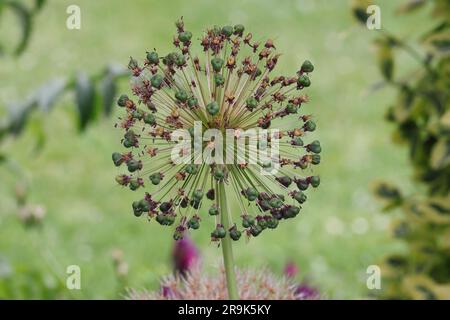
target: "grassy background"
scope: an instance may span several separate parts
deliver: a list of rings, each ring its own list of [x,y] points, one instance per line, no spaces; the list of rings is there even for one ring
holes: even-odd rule
[[[381,79],[370,46],[376,32],[358,26],[354,21],[347,1],[304,0],[292,1],[249,0],[217,1],[117,1],[62,0],[49,2],[37,18],[30,48],[19,58],[3,57],[0,61],[0,115],[4,113],[3,105],[9,100],[20,98],[49,78],[82,70],[99,71],[107,63],[113,61],[126,65],[129,55],[143,59],[146,50],[156,48],[164,53],[172,49],[173,21],[184,15],[186,27],[197,36],[207,25],[244,23],[257,40],[272,37],[283,56],[277,68],[280,72],[293,71],[305,59],[310,59],[317,67],[312,76],[311,101],[307,108],[316,117],[319,127],[315,135],[323,145],[323,163],[317,171],[321,175],[322,185],[311,193],[302,214],[296,219],[280,225],[276,232],[268,232],[248,243],[241,241],[234,247],[238,266],[269,266],[280,274],[286,261],[293,260],[300,266],[302,276],[306,275],[327,296],[333,298],[360,298],[366,296],[366,267],[379,262],[381,257],[389,251],[403,249],[389,237],[388,216],[382,215],[369,190],[370,181],[380,178],[390,179],[409,189],[408,179],[410,174],[406,150],[390,144],[390,128],[383,120],[383,113],[394,95],[389,89],[368,94],[368,88]],[[117,171],[110,161],[111,152],[119,148],[120,132],[113,129],[114,117],[102,121],[79,135],[73,122],[73,106],[66,98],[45,120],[46,145],[40,153],[33,152],[36,138],[32,130],[1,146],[1,151],[11,156],[23,173],[18,174],[9,166],[0,166],[0,297],[67,298],[118,298],[123,291],[124,284],[117,280],[111,260],[111,249],[121,248],[130,267],[125,286],[156,288],[159,277],[170,272],[171,233],[158,225],[135,219],[129,207],[136,194],[122,190],[113,182]],[[44,205],[48,213],[41,228],[26,229],[19,221],[13,195],[15,183],[23,178],[30,184],[30,201]],[[383,27],[410,38],[428,18],[418,14],[400,18],[393,15],[395,4],[391,1],[377,1],[381,7]],[[206,265],[213,269],[220,261],[221,250],[209,243],[209,228],[202,228],[192,236],[200,247]],[[72,264],[80,265],[82,272],[82,291],[69,291],[63,288],[66,267]],[[66,9],[71,3],[81,6],[82,29],[72,31],[65,28]],[[0,35],[11,42],[17,37],[10,16],[0,22]],[[406,56],[399,68],[408,68],[412,63]],[[122,81],[122,91],[129,92],[127,82]]]

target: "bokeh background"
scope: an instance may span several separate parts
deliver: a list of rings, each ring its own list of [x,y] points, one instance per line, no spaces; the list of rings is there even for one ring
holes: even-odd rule
[[[406,248],[390,236],[389,222],[394,215],[385,215],[371,193],[369,184],[380,178],[394,181],[405,190],[415,191],[418,187],[410,184],[411,171],[406,149],[391,143],[391,127],[382,118],[395,93],[392,89],[371,90],[381,79],[373,52],[372,42],[378,31],[361,27],[354,18],[348,0],[300,0],[272,1],[268,0],[192,1],[118,1],[60,0],[47,2],[33,19],[33,27],[28,46],[20,56],[6,53],[0,58],[0,117],[6,118],[9,113],[8,106],[27,97],[32,91],[51,78],[71,77],[81,70],[91,74],[102,71],[109,62],[126,66],[130,55],[142,61],[146,51],[155,48],[163,52],[171,50],[174,21],[182,15],[188,29],[197,37],[207,26],[243,23],[256,39],[272,38],[283,55],[277,68],[281,73],[296,70],[304,59],[310,59],[315,64],[308,108],[318,122],[317,137],[323,145],[323,163],[314,171],[321,175],[322,185],[312,192],[301,215],[288,223],[282,223],[276,232],[266,233],[250,242],[240,241],[233,246],[238,266],[267,267],[281,274],[286,261],[293,261],[301,268],[300,277],[307,277],[326,297],[353,299],[367,297],[370,293],[366,286],[368,265],[378,264],[387,253],[400,252]],[[111,162],[111,153],[119,147],[121,132],[113,128],[118,113],[114,110],[110,117],[101,117],[80,133],[72,92],[67,92],[54,106],[52,112],[34,111],[20,136],[2,139],[0,152],[6,159],[0,166],[0,298],[120,298],[126,287],[157,289],[159,278],[171,271],[170,259],[173,242],[171,234],[155,223],[146,223],[133,217],[130,205],[135,196],[115,184],[114,178],[118,171]],[[414,39],[414,34],[432,19],[426,11],[399,18],[395,13],[396,1],[376,1],[382,12],[382,26],[406,38]],[[200,248],[206,268],[215,269],[220,262],[222,251],[209,241],[209,228],[202,228],[191,236]],[[17,199],[24,191],[28,203],[39,206],[46,214],[39,226],[29,228],[20,220]],[[0,35],[6,52],[21,37],[14,13],[4,13],[0,22]],[[82,289],[69,291],[65,288],[66,266],[80,265],[82,273]],[[81,9],[81,30],[66,29],[66,7],[76,3]],[[129,268],[125,277],[118,277],[111,256],[114,249],[121,249]],[[413,62],[406,54],[397,67],[406,70]],[[129,92],[128,80],[118,80],[119,92]]]

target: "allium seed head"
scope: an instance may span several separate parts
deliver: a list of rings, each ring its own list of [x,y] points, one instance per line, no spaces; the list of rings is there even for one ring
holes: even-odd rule
[[[257,236],[269,229],[277,229],[280,220],[291,219],[298,215],[307,198],[305,190],[318,187],[321,179],[316,175],[302,175],[303,170],[311,171],[312,167],[320,163],[321,146],[319,141],[309,138],[317,126],[311,115],[301,114],[309,98],[302,92],[312,84],[310,78],[315,66],[307,59],[289,75],[272,75],[280,58],[272,38],[260,43],[254,41],[252,33],[244,33],[245,27],[241,24],[209,28],[199,39],[199,47],[194,44],[195,38],[181,19],[176,22],[176,34],[173,39],[175,50],[164,55],[152,49],[146,53],[142,63],[131,57],[128,66],[132,74],[130,82],[133,99],[123,93],[116,102],[124,112],[116,126],[125,131],[121,143],[126,150],[112,153],[112,161],[116,167],[126,167],[126,172],[116,176],[117,183],[137,193],[146,188],[146,192],[132,203],[133,215],[155,221],[164,226],[174,225],[174,239],[181,240],[187,231],[199,229],[205,220],[216,226],[211,232],[211,241],[217,241],[226,237],[236,240]],[[237,205],[239,212],[224,212],[228,202]],[[223,214],[229,217],[229,224],[222,221]],[[202,216],[201,207],[208,213]]]

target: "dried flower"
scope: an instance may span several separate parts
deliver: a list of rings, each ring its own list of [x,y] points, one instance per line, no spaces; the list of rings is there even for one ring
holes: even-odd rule
[[[144,216],[164,226],[173,226],[173,239],[182,240],[187,231],[200,229],[203,219],[214,219],[215,228],[211,232],[211,240],[222,244],[230,299],[238,298],[234,275],[231,240],[238,241],[244,233],[247,239],[258,236],[266,230],[277,229],[280,220],[293,218],[299,214],[302,205],[307,199],[304,193],[310,186],[316,188],[321,183],[318,176],[301,175],[300,170],[309,170],[320,162],[321,145],[319,141],[307,141],[317,126],[310,115],[299,115],[308,99],[301,91],[311,85],[310,72],[314,70],[312,63],[306,60],[292,76],[270,76],[281,57],[271,39],[262,45],[254,41],[251,33],[244,34],[245,27],[241,25],[208,28],[200,40],[202,60],[192,49],[193,36],[181,19],[176,22],[177,33],[173,39],[174,51],[162,56],[155,51],[148,52],[142,65],[132,57],[128,66],[131,71],[131,88],[136,100],[122,94],[116,103],[126,112],[115,126],[125,130],[121,144],[130,151],[112,153],[112,161],[117,166],[126,166],[128,173],[116,176],[117,183],[134,191],[151,186],[144,196],[131,204],[135,217]],[[236,203],[240,209],[232,213],[228,208],[228,203]],[[206,217],[200,215],[200,208],[206,208],[208,213]]]
[[[164,226],[175,225],[174,239],[182,239],[186,231],[198,229],[206,217],[200,217],[199,209],[206,206],[208,212],[215,220],[216,228],[211,231],[211,241],[217,241],[229,235],[233,240],[239,240],[244,233],[247,237],[255,237],[265,230],[277,228],[279,220],[293,218],[300,212],[301,206],[307,199],[304,191],[311,186],[315,188],[321,183],[318,176],[301,176],[299,171],[320,163],[321,146],[319,141],[304,142],[316,128],[316,124],[309,115],[299,115],[308,99],[304,94],[296,94],[311,84],[309,73],[315,69],[311,61],[305,61],[293,76],[270,76],[281,55],[276,52],[273,40],[268,39],[260,49],[259,43],[253,42],[251,33],[244,34],[245,27],[240,25],[209,28],[200,39],[204,58],[203,62],[192,50],[193,34],[185,29],[184,21],[180,19],[176,24],[177,32],[174,42],[176,51],[161,56],[155,51],[147,52],[143,65],[131,57],[129,67],[132,71],[131,88],[138,101],[121,94],[117,103],[126,111],[117,126],[126,130],[121,143],[131,151],[113,153],[112,160],[116,166],[126,165],[128,173],[117,175],[116,182],[135,191],[150,184],[157,188],[132,204],[134,214],[139,217],[144,215]],[[274,133],[270,131],[264,136],[268,139],[255,141],[257,148],[246,151],[244,156],[237,154],[234,145],[245,138],[245,131],[255,129],[262,130],[276,127],[281,128]],[[209,129],[215,129],[224,135],[227,129],[234,129],[234,137],[223,146],[214,137],[198,138],[197,134]],[[236,214],[222,213],[224,205],[217,195],[226,192],[226,201],[238,203],[241,212]],[[262,151],[273,148],[277,144],[280,153],[263,161],[259,157]],[[207,153],[214,161],[207,162],[204,157],[199,163],[191,151],[191,146],[200,148],[202,157]],[[176,131],[184,128],[189,134],[182,139],[193,139],[186,144],[182,144]],[[219,152],[225,158],[230,154],[234,160],[233,164],[215,160]],[[295,127],[289,127],[280,120],[286,117],[299,119],[292,122]],[[173,160],[174,149],[185,162],[177,163]],[[223,222],[221,216],[227,214],[229,219],[228,223]],[[279,175],[265,173],[275,169]],[[290,185],[297,186],[298,190],[289,190]],[[245,145],[251,145],[251,137]]]
[[[177,274],[168,276],[162,280],[160,290],[153,292],[144,290],[140,291],[132,289],[128,290],[127,299],[136,300],[227,300],[224,269],[221,269],[220,275],[207,275],[198,265],[193,268],[183,277]],[[319,295],[307,295],[297,291],[297,287],[292,281],[287,278],[280,278],[273,274],[268,269],[254,270],[248,269],[246,270],[236,270],[238,291],[241,299],[246,300],[291,300],[320,299]]]

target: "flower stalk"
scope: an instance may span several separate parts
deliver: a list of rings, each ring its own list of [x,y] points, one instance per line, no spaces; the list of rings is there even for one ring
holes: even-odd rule
[[[230,237],[226,237],[221,240],[224,265],[225,270],[228,293],[228,298],[231,300],[238,300],[239,298],[236,284],[235,267],[231,239]],[[224,185],[220,183],[218,192],[219,200],[220,207],[221,223],[227,231],[230,227],[229,214]]]

